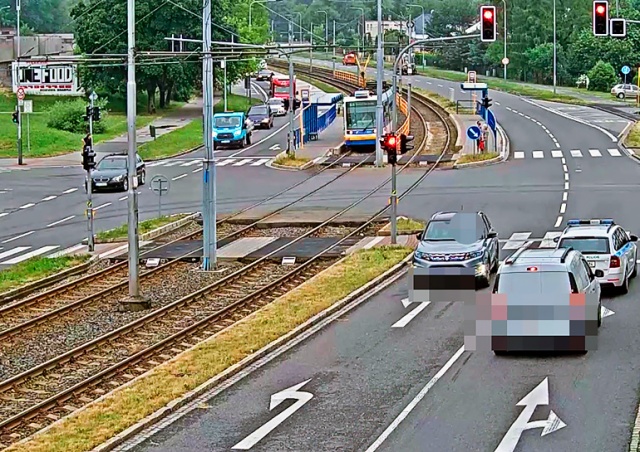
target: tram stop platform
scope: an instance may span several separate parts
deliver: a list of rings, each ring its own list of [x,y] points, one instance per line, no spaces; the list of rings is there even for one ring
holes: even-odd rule
[[[375,165],[375,154],[367,155],[363,153],[362,155],[351,155],[343,157],[342,160],[340,155],[331,155],[323,158],[316,161],[316,165],[328,166],[333,164],[340,159],[338,166],[345,167],[349,167],[356,166],[366,156],[366,159],[364,165]],[[427,166],[435,163],[438,159],[439,155],[419,155],[414,158],[412,163],[421,166]],[[408,161],[412,156],[406,154],[398,156],[398,164],[402,165]],[[453,154],[445,154],[440,163],[453,162]]]
[[[230,242],[219,247],[216,254],[219,260],[251,262],[260,259],[281,248],[291,243],[291,245],[271,256],[269,260],[281,262],[284,257],[294,258],[297,263],[304,262],[326,249],[340,241],[341,237],[314,237],[301,239],[294,243],[295,237],[246,237]],[[172,243],[154,249],[153,243],[140,248],[141,253],[147,253],[140,260],[144,262],[149,259],[158,259],[163,262],[179,259],[188,262],[200,262],[203,256],[201,240],[191,240]],[[325,254],[325,258],[338,258],[354,252],[360,249],[367,249],[377,246],[382,246],[390,243],[390,237],[386,236],[365,237],[355,236],[346,240]],[[409,236],[398,236],[397,244],[413,247],[417,244],[417,239],[413,235]],[[127,259],[127,253],[110,258],[115,261]]]

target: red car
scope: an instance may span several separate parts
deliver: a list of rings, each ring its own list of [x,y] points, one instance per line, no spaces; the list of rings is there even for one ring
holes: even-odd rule
[[[353,52],[349,52],[351,53],[346,54],[343,59],[343,65],[357,65],[356,56],[357,55]]]

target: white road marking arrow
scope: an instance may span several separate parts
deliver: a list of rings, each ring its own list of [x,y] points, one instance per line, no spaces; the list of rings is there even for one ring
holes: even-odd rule
[[[430,304],[430,302],[415,302],[419,305],[416,307],[394,324],[393,323],[392,328],[403,328],[414,318]],[[409,298],[405,298],[401,300],[404,308],[407,308],[413,302],[408,299]]]
[[[278,150],[280,149],[280,145],[278,144],[272,146],[268,149],[273,150]]]
[[[271,411],[287,399],[296,399],[295,403],[249,435],[239,443],[232,447],[232,449],[241,450],[248,450],[261,440],[288,418],[297,411],[314,397],[312,393],[299,391],[302,387],[310,381],[310,379],[272,395],[269,410]]]
[[[601,317],[604,318],[615,314],[615,312],[609,309],[604,306],[601,306]]]
[[[548,405],[549,401],[548,378],[545,378],[542,382],[521,400],[517,405],[525,407],[514,423],[513,423],[501,442],[494,452],[513,452],[515,449],[523,432],[526,430],[537,428],[544,428],[540,436],[545,436],[567,426],[552,410],[547,420],[528,422],[538,405]]]

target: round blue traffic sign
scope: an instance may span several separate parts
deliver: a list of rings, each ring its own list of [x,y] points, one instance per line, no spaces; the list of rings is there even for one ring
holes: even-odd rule
[[[479,127],[475,126],[470,126],[467,130],[467,135],[470,139],[475,140],[476,140],[480,137],[481,133],[481,131]]]
[[[630,73],[631,70],[630,67],[625,65],[626,66],[623,66],[621,70],[622,74],[626,75]]]

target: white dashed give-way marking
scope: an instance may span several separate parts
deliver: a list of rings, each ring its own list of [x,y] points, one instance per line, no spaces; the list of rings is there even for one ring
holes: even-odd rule
[[[391,326],[393,328],[403,328],[430,304],[430,302],[412,302],[407,298],[401,299],[401,301],[404,308],[406,308],[413,303],[419,304],[412,310]]]

